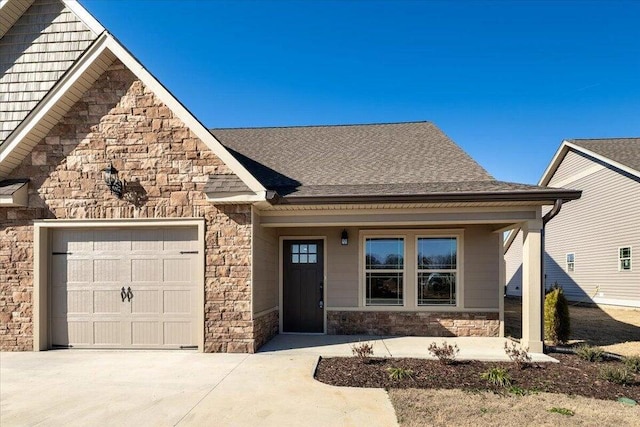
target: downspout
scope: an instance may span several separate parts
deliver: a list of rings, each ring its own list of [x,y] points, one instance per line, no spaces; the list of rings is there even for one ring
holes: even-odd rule
[[[548,213],[544,215],[542,219],[541,242],[541,286],[540,286],[542,295],[541,314],[541,321],[540,325],[541,331],[541,335],[544,344],[544,302],[546,294],[545,273],[545,232],[546,224],[552,220],[556,216],[560,213],[563,203],[563,199],[556,199],[553,208]],[[544,345],[543,343],[543,353],[544,351]]]

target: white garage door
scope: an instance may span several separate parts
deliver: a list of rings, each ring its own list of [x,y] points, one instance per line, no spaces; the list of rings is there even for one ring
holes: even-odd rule
[[[198,295],[197,228],[175,228],[105,229],[82,230],[72,229],[58,229],[53,232],[52,242],[50,288],[51,342],[53,347],[94,348],[185,348],[197,346]]]

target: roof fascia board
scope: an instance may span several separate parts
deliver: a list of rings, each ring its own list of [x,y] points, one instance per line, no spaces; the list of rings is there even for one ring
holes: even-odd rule
[[[256,194],[266,192],[265,187],[234,157],[230,153],[213,135],[208,129],[193,116],[149,71],[144,68],[142,64],[111,35],[107,36],[107,46],[129,69],[134,74],[166,105],[176,114],[213,153],[218,157]]]
[[[54,87],[18,126],[9,136],[0,147],[0,163],[2,163],[8,156],[33,129],[37,124],[77,81],[91,65],[104,51],[106,47],[106,33],[102,33],[96,40],[70,69],[63,76]]]
[[[69,9],[92,31],[97,35],[101,34],[106,29],[76,0],[62,0],[62,3]]]
[[[228,195],[224,196],[219,193],[206,193],[207,202],[208,201],[214,204],[236,204],[253,203],[265,201],[265,193],[257,194],[235,194],[230,196]]]

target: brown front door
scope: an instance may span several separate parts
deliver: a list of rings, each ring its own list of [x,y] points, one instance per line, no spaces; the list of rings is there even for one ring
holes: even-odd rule
[[[284,240],[283,258],[283,332],[314,333],[324,333],[324,279],[323,240],[318,240]]]

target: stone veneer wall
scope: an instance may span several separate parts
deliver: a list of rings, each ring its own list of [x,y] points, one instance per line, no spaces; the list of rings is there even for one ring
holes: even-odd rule
[[[205,352],[251,352],[255,350],[251,303],[251,209],[250,205],[230,206],[214,206],[207,202],[202,190],[209,174],[232,173],[164,104],[117,60],[96,82],[37,146],[9,178],[29,178],[29,208],[0,208],[0,350],[31,350],[33,346],[32,324],[33,258],[33,219],[155,218],[204,217],[206,221],[205,312]],[[111,160],[126,182],[125,197],[121,200],[110,194],[103,181],[102,171]]]
[[[500,325],[498,313],[466,312],[409,312],[343,311],[327,311],[327,334],[337,334],[352,335],[359,334],[382,335],[451,337],[458,336],[495,337],[499,336]]]
[[[273,337],[278,334],[279,328],[279,313],[277,309],[254,319],[254,351],[256,351]]]

